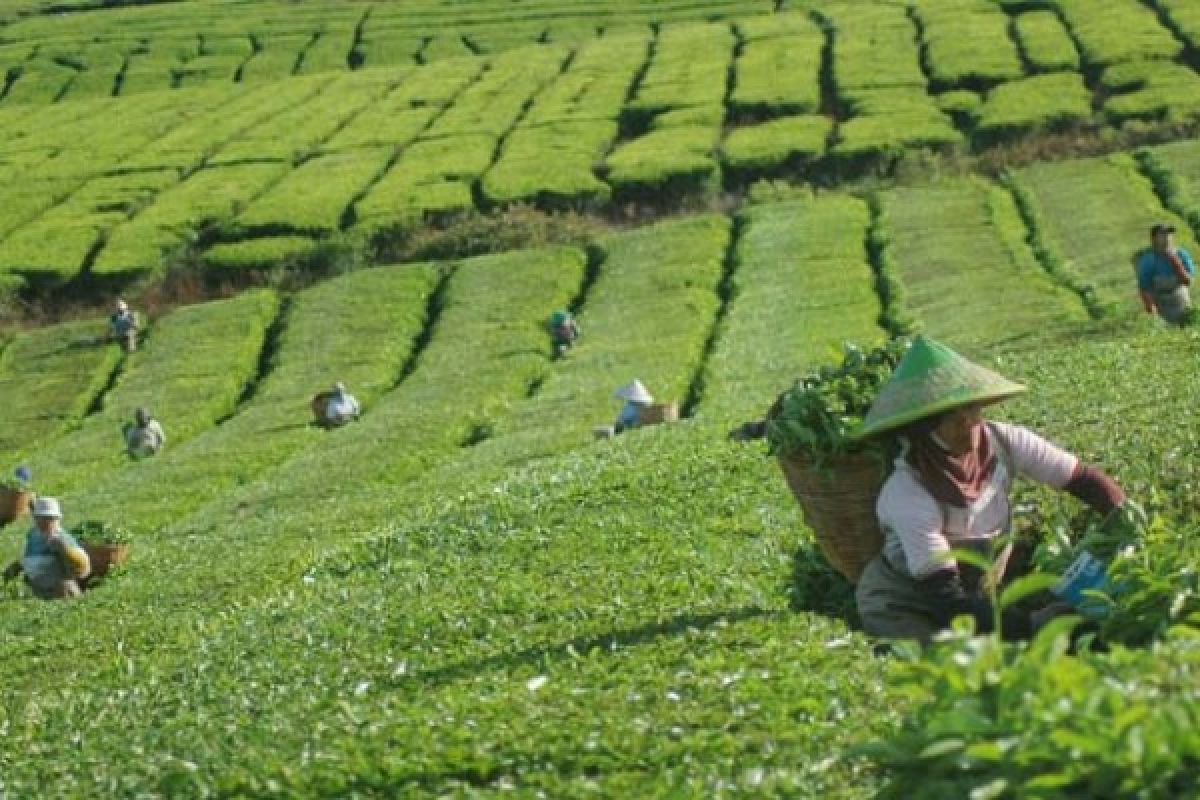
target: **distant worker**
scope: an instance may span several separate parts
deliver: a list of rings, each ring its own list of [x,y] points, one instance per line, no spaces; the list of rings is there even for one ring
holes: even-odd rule
[[[109,316],[110,337],[118,341],[125,352],[130,353],[135,351],[137,347],[137,341],[138,323],[136,313],[132,311],[124,300],[117,299],[114,312]]]
[[[1179,324],[1185,321],[1191,309],[1190,287],[1194,274],[1194,264],[1188,251],[1175,245],[1173,234],[1176,228],[1166,223],[1156,223],[1151,228],[1151,247],[1142,250],[1135,256],[1134,263],[1140,295],[1147,314],[1157,312],[1162,319],[1173,324]]]
[[[654,399],[642,383],[635,379],[614,392],[614,397],[625,401],[618,415],[614,425],[614,433],[618,434],[626,430],[638,427],[640,423],[642,410],[654,404]]]
[[[36,597],[44,599],[77,597],[82,593],[77,580],[87,577],[92,569],[87,553],[71,535],[62,529],[60,504],[54,497],[40,497],[35,501],[32,512],[35,524],[27,536],[23,556],[4,571],[4,578],[9,581],[23,572],[27,583]]]
[[[165,445],[166,439],[165,434],[159,422],[153,417],[148,409],[141,407],[135,410],[135,421],[124,428],[127,451],[136,458],[140,458],[156,454]]]
[[[337,427],[345,424],[357,418],[361,412],[360,405],[354,396],[349,393],[343,382],[338,382],[334,386],[332,391],[320,393],[314,400],[314,410],[317,414],[320,423],[327,427]]]
[[[553,341],[555,355],[562,358],[580,336],[579,326],[570,312],[563,310],[557,310],[550,317],[549,326]]]

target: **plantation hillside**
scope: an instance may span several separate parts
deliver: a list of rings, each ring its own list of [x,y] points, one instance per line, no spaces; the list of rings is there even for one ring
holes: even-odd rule
[[[1171,798],[1200,796],[1200,440],[1189,414],[1200,401],[1200,335],[1192,324],[1171,328],[1142,310],[1130,264],[1154,222],[1173,224],[1180,245],[1200,255],[1200,5],[1182,0],[599,0],[433,0],[354,2],[15,0],[0,7],[0,312],[0,471],[29,466],[36,492],[61,499],[68,528],[88,519],[123,529],[131,558],[77,601],[41,602],[19,581],[0,583],[0,798],[770,797]],[[962,626],[931,647],[884,646],[862,633],[850,584],[828,564],[765,446],[727,438],[807,372],[840,360],[846,341],[866,348],[922,331],[1032,390],[988,413],[1032,428],[1110,473],[1149,514],[1138,544],[1114,557],[1120,588],[1090,638],[1071,640],[1072,617],[1053,622],[1031,643],[1009,644]],[[1061,573],[1079,540],[1082,506],[1065,494],[1019,485],[1016,526],[1046,574]],[[680,421],[595,439],[619,410],[611,392],[635,377],[681,412]],[[329,431],[311,423],[310,399],[341,380],[363,405],[359,420]],[[121,428],[139,407],[151,408],[169,435],[161,454],[134,460],[122,450]],[[118,293],[143,314],[139,348],[128,354],[103,336]],[[584,333],[566,357],[554,359],[546,319],[570,308]],[[3,564],[21,555],[30,519],[0,528]],[[1012,604],[1049,598],[1044,574],[1005,592]]]

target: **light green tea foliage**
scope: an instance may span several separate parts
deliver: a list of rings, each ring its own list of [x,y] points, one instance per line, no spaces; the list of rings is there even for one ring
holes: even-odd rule
[[[1200,664],[1200,640],[1193,629],[1182,629],[1149,650],[1128,650],[1116,645],[1110,653],[1067,656],[1069,619],[1049,625],[1030,646],[1013,649],[993,637],[973,637],[961,630],[922,654],[907,650],[892,670],[891,683],[917,706],[900,731],[857,751],[887,769],[891,777],[883,797],[968,797],[1186,797],[1200,790],[1196,768],[1200,747],[1196,724],[1200,716],[1200,696],[1194,676]]]
[[[909,346],[905,339],[894,339],[884,345],[867,351],[851,343],[844,344],[841,364],[822,366],[807,373],[796,381],[795,385],[781,394],[767,417],[767,438],[770,452],[785,457],[797,457],[820,464],[831,458],[851,452],[876,449],[874,443],[855,440],[851,437],[860,427],[879,390],[889,379]]]
[[[1063,72],[1035,76],[1002,84],[988,92],[984,102],[975,114],[976,124],[976,135],[985,139],[996,139],[1062,127],[1069,124],[1086,122],[1091,116],[1091,95],[1080,74]]]
[[[203,256],[204,262],[212,268],[235,271],[278,267],[311,254],[318,246],[318,242],[306,236],[296,235],[283,235],[249,239],[236,242],[216,244],[204,251]]]
[[[1107,68],[1101,76],[1101,82],[1113,95],[1105,100],[1104,111],[1107,118],[1116,124],[1132,119],[1188,121],[1200,115],[1200,103],[1194,94],[1200,89],[1200,76],[1187,67],[1167,61],[1137,61],[1123,63]]]
[[[907,310],[916,316],[930,335],[966,352],[986,353],[1001,349],[1034,347],[1046,338],[1064,335],[1065,331],[1086,321],[1087,313],[1079,299],[1055,286],[1023,241],[1025,230],[1011,196],[999,188],[974,180],[950,180],[927,187],[889,190],[880,194],[881,236],[885,244],[882,258],[904,287]]]
[[[824,37],[815,24],[809,21],[809,29],[791,34],[751,40],[744,45],[736,60],[733,90],[730,96],[730,104],[735,111],[765,111],[777,114],[803,114],[816,112],[820,104],[819,74]]]
[[[0,418],[0,443],[7,452],[26,451],[31,447],[47,443],[83,417],[122,358],[118,345],[105,343],[108,322],[102,318],[65,323],[17,334],[0,355],[0,393],[6,400],[6,411]]]
[[[1016,16],[1014,22],[1017,39],[1025,58],[1037,69],[1046,71],[1063,70],[1077,70],[1080,65],[1079,55],[1071,38],[1064,28],[1061,19],[1051,10],[1036,11],[1022,13]]]
[[[125,451],[124,426],[133,423],[135,409],[145,406],[164,428],[170,447],[175,448],[234,412],[244,388],[254,380],[266,332],[278,311],[278,298],[267,290],[252,290],[230,299],[185,307],[154,321],[147,331],[144,344],[134,353],[126,356],[114,386],[103,395],[103,408],[87,416],[75,431],[55,441],[29,442],[26,459],[36,474],[46,476],[42,491],[51,495],[82,488],[102,480],[131,462]]]
[[[1121,62],[1143,59],[1173,59],[1182,51],[1183,45],[1159,22],[1154,11],[1136,0],[1116,0],[1106,5],[1104,14],[1095,14],[1095,8],[1086,0],[1055,0],[1055,6],[1060,10],[1069,29],[1079,44],[1085,61],[1094,66],[1107,66]]]
[[[877,323],[881,310],[866,252],[868,210],[864,202],[847,196],[826,194],[752,207],[739,215],[739,235],[730,285],[732,298],[703,377],[703,391],[698,411],[702,419],[744,419],[763,414],[776,396],[799,376],[825,362],[846,340],[875,345],[885,334]]]
[[[913,6],[915,18],[921,26],[923,43],[932,84],[945,88],[1012,80],[1023,75],[1019,52],[1007,32],[1009,21],[1007,15],[993,3],[982,0],[967,2],[960,0],[921,0]]]
[[[731,168],[743,170],[770,170],[786,164],[801,163],[815,159],[824,153],[827,140],[833,128],[832,122],[824,116],[805,115],[779,118],[759,124],[735,128],[727,136],[721,146],[724,163]]]
[[[608,156],[606,164],[606,178],[618,192],[637,192],[688,191],[705,193],[715,191],[719,181],[720,168],[713,155],[719,131],[706,127],[673,127],[653,131],[619,146]]]

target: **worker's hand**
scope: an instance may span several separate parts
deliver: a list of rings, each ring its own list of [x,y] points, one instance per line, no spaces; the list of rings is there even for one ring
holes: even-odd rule
[[[1055,618],[1069,614],[1076,613],[1074,607],[1063,601],[1054,601],[1048,605],[1031,613],[1030,620],[1032,631],[1035,634],[1048,623]]]

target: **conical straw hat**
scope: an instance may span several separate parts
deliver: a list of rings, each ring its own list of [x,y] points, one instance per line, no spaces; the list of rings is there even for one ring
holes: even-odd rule
[[[854,438],[861,438],[892,430],[929,416],[971,404],[996,402],[1026,391],[1026,387],[1005,378],[964,358],[949,348],[923,336],[918,336],[894,371],[890,379],[878,393],[860,429],[854,433]]]
[[[653,398],[643,384],[639,380],[635,379],[614,392],[614,397],[627,400],[636,403],[645,404],[649,404],[653,403]]]

